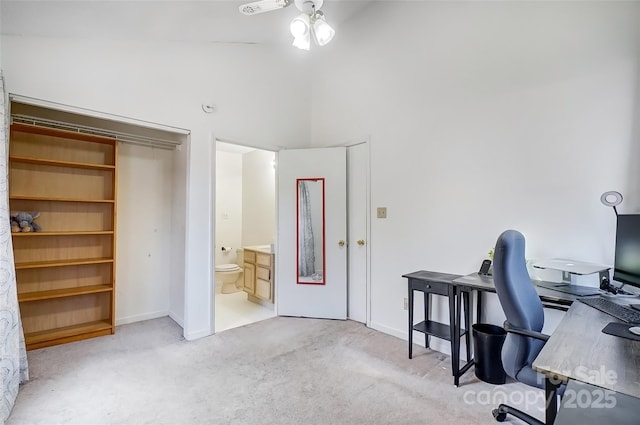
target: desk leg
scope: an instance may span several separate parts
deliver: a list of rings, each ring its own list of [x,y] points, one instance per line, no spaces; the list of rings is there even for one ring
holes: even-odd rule
[[[557,403],[557,392],[559,385],[554,383],[552,380],[545,376],[545,397],[546,401],[545,422],[548,425],[552,425],[555,420],[558,408]]]
[[[457,295],[455,287],[452,284],[449,289],[449,309],[450,317],[449,319],[451,332],[452,368],[454,379],[454,384],[457,388],[459,385],[459,357],[460,335],[460,301]]]
[[[413,313],[414,299],[414,295],[411,283],[411,279],[409,279],[408,290],[408,350],[408,358],[412,360],[413,329]]]
[[[466,291],[461,294],[463,295],[465,319],[466,337],[466,357],[468,363],[471,358],[471,326],[470,293]]]
[[[477,295],[477,301],[476,310],[477,308],[476,315],[476,323],[481,323],[482,302],[482,291],[476,291]]]
[[[429,321],[430,297],[430,293],[426,292],[423,292],[424,315],[424,317],[425,322]],[[429,336],[426,332],[424,335],[425,341],[425,348],[429,348]]]

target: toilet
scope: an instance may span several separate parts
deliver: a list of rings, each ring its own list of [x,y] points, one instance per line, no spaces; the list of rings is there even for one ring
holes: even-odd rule
[[[226,294],[238,292],[243,289],[243,249],[236,249],[236,261],[238,264],[233,263],[231,264],[220,264],[215,266],[215,280],[217,292]]]

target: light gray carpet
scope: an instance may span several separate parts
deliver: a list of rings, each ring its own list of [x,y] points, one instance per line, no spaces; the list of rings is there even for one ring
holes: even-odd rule
[[[413,360],[408,360],[406,341],[377,332],[355,322],[278,317],[189,342],[183,340],[180,327],[167,317],[118,327],[114,335],[29,352],[31,380],[22,387],[8,424],[350,424],[493,424],[491,410],[500,399],[519,393],[529,405],[525,408],[542,418],[542,391],[529,388],[518,383],[496,386],[479,381],[471,371],[465,375],[459,388],[453,387],[449,356],[416,346]],[[540,394],[537,404],[531,401]]]

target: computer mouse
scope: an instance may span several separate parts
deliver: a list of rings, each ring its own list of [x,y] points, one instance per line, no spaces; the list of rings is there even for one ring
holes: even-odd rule
[[[629,328],[629,332],[630,332],[636,335],[640,336],[640,327],[636,326]]]

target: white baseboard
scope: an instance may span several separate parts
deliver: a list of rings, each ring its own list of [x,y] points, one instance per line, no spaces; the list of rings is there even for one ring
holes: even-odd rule
[[[173,312],[168,311],[149,313],[125,317],[116,319],[116,326],[163,317],[168,316],[184,329],[184,321]],[[208,330],[210,329],[204,329],[196,332],[184,333],[185,340],[194,340],[214,334]]]
[[[181,327],[184,329],[184,327],[183,318],[179,317],[178,316],[175,312],[171,311],[168,314],[170,318],[174,321]]]
[[[147,320],[155,319],[169,315],[169,312],[165,311],[157,311],[159,312],[154,312],[124,317],[116,318],[116,326]]]
[[[406,330],[399,330],[394,328],[388,327],[377,322],[371,321],[370,326],[373,329],[384,333],[404,340],[408,340],[408,336]]]
[[[372,321],[370,326],[371,328],[389,335],[408,341],[408,335],[406,330],[400,330],[383,325]],[[430,347],[431,349],[447,355],[451,355],[451,345],[449,341],[444,340],[434,337],[430,338]],[[424,340],[425,335],[415,331],[413,338],[413,343],[417,345],[422,345],[424,348],[425,338]],[[460,360],[466,360],[466,346],[463,338],[461,339],[460,350]]]
[[[186,340],[190,341],[206,337],[211,335],[214,334],[208,330],[210,329],[204,329],[196,332],[184,333],[184,336]]]

